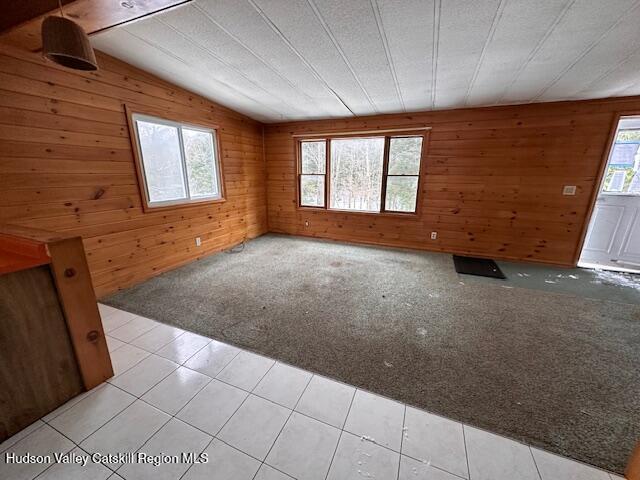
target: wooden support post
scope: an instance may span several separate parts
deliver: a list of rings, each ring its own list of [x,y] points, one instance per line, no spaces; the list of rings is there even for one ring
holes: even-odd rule
[[[627,480],[640,480],[640,442],[638,442],[629,460],[627,467],[625,471],[625,475]]]
[[[81,238],[73,237],[52,242],[47,245],[51,259],[51,268],[59,294],[84,385],[87,390],[95,387],[113,376],[113,372],[101,320]]]

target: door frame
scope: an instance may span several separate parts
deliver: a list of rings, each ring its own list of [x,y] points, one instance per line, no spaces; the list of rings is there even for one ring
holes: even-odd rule
[[[614,145],[619,123],[621,118],[629,116],[640,116],[640,111],[616,111],[614,115],[611,126],[605,149],[603,153],[597,177],[592,190],[587,211],[585,216],[577,246],[572,261],[574,269],[578,263],[583,250],[587,232],[592,220],[596,202],[601,190],[604,177],[613,145]]]

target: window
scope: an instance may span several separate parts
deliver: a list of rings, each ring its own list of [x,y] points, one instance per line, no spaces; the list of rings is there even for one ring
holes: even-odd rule
[[[222,199],[219,162],[217,152],[215,130],[202,127],[193,126],[140,114],[132,114],[132,120],[138,148],[137,157],[146,206],[150,208],[217,200]]]
[[[414,134],[364,137],[329,138],[320,140],[299,140],[299,206],[310,207],[338,210],[377,213],[385,212],[402,213],[416,213],[424,134]]]
[[[611,151],[603,185],[603,193],[614,194],[640,195],[640,121],[636,118],[627,118],[621,120],[614,145]]]

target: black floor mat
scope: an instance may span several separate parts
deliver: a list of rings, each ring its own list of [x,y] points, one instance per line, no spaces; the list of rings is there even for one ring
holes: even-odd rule
[[[455,268],[458,273],[497,278],[502,279],[506,279],[506,277],[502,272],[497,264],[493,260],[480,258],[459,256],[454,254],[453,257]]]

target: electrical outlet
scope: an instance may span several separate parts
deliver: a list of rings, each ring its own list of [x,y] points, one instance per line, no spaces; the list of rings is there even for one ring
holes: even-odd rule
[[[563,195],[568,196],[572,196],[576,194],[576,186],[572,185],[565,185],[563,188]]]
[[[305,220],[305,227],[309,227],[310,224],[308,220]]]
[[[436,240],[437,238],[437,232],[433,231],[435,232],[431,232],[431,240]]]
[[[196,237],[195,240],[196,246],[200,247],[201,245],[201,239],[200,237]]]

